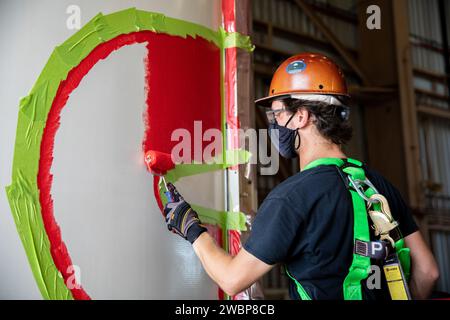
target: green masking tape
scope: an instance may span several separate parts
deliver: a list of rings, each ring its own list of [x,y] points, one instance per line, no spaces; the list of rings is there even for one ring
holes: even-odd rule
[[[233,230],[246,231],[246,217],[244,213],[240,212],[232,212],[220,211],[192,204],[192,208],[197,212],[202,223],[210,224],[219,226],[222,230]]]
[[[195,204],[191,204],[191,207],[197,212],[202,223],[208,224],[215,225],[219,226],[222,230],[232,230],[245,231],[247,230],[246,223],[246,217],[244,213],[240,212],[225,211],[221,211],[213,209],[200,206]],[[164,204],[168,202],[165,197],[163,188],[160,188],[160,194],[161,198]]]
[[[174,169],[170,170],[165,176],[166,180],[174,183],[182,177],[190,176],[213,171],[226,169],[236,165],[248,163],[251,157],[251,153],[245,150],[238,149],[234,150],[228,150],[225,158],[221,155],[215,157],[209,164],[205,163],[197,164],[199,163],[186,164],[182,164],[176,165]]]
[[[174,183],[183,177],[219,170],[221,170],[240,164],[246,163],[250,160],[251,154],[245,150],[238,149],[234,150],[227,150],[226,155],[227,163],[223,164],[183,164],[177,165],[165,175],[166,182]],[[220,211],[191,204],[192,208],[199,214],[200,220],[204,223],[216,225],[220,226],[224,230],[233,230],[246,231],[246,216],[241,212],[234,212]],[[165,188],[161,179],[159,182],[159,194],[164,205],[168,202],[164,194]],[[216,160],[224,158],[220,155],[215,158]]]
[[[229,33],[225,31],[223,31],[223,37],[224,35],[223,43],[223,47],[226,48],[238,47],[247,51],[250,52],[254,51],[255,47],[251,42],[250,36],[246,36],[236,32]]]
[[[81,29],[60,45],[55,48],[30,93],[20,101],[12,173],[12,184],[6,188],[6,192],[19,235],[24,246],[32,271],[42,295],[46,299],[72,299],[71,293],[65,285],[64,281],[54,263],[50,253],[50,244],[43,224],[37,184],[37,177],[40,154],[41,141],[48,114],[60,84],[65,79],[70,70],[76,66],[100,44],[123,34],[144,30],[182,37],[201,37],[213,43],[219,48],[223,49],[235,46],[248,50],[252,48],[249,38],[235,33],[226,33],[222,30],[214,31],[206,27],[193,23],[168,17],[162,14],[144,11],[132,8],[107,15],[99,13]],[[195,165],[177,167],[173,173],[174,178],[228,167],[228,165]],[[230,226],[235,226],[235,222],[230,222]],[[222,129],[226,128],[222,123]]]
[[[37,284],[44,299],[50,299],[65,300],[72,299],[72,295],[64,283],[62,276],[56,268],[50,253],[50,244],[45,231],[40,211],[39,197],[39,193],[36,186],[27,181],[19,171],[17,174],[17,179],[11,186],[7,187],[7,195],[11,209],[17,228],[18,232],[23,244]]]

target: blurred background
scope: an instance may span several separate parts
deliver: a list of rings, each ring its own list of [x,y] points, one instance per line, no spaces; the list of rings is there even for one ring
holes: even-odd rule
[[[440,0],[385,0],[375,1],[353,0],[256,0],[242,6],[239,27],[250,34],[256,47],[251,61],[240,60],[241,83],[245,83],[244,69],[247,64],[252,87],[250,100],[267,95],[272,74],[283,60],[294,54],[305,51],[320,52],[332,58],[343,68],[353,100],[352,117],[354,137],[346,149],[349,156],[362,160],[388,178],[400,191],[412,209],[415,217],[438,262],[441,276],[436,287],[436,292],[450,292],[450,127],[449,88],[450,62],[449,57],[450,25],[450,1]],[[241,187],[250,189],[243,194],[253,197],[253,203],[260,204],[273,187],[298,170],[298,162],[281,161],[279,173],[275,176],[258,175],[252,188],[244,182]],[[287,279],[278,267],[263,279],[263,285],[266,298],[287,298]],[[265,127],[263,114],[251,107],[247,110],[240,103],[240,119],[248,126]],[[381,19],[381,29],[368,29],[367,21],[373,12],[367,13],[369,5],[378,5]],[[238,84],[241,98],[245,101],[245,85]]]

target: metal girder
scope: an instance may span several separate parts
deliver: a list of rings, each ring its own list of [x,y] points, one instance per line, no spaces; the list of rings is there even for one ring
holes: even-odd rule
[[[392,7],[394,19],[394,26],[396,51],[396,55],[398,74],[400,101],[400,105],[402,116],[402,126],[407,177],[409,202],[413,208],[423,208],[424,204],[424,195],[421,188],[421,184],[422,174],[420,164],[418,125],[416,103],[413,82],[413,76],[412,59],[410,51],[409,29],[408,16],[403,13],[407,11],[408,5],[406,0],[397,0],[392,2]]]
[[[311,9],[310,5],[303,0],[295,0],[295,2],[309,18],[314,25],[315,25],[342,57],[349,66],[350,66],[365,85],[370,85],[370,80],[361,69],[358,65],[354,59],[349,53],[341,42],[334,34],[324,23],[320,17]]]

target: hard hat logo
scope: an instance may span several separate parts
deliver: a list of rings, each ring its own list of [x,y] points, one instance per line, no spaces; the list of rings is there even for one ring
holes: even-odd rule
[[[292,95],[322,95],[343,96],[348,97],[347,89],[344,76],[340,68],[330,59],[319,53],[302,53],[293,56],[284,61],[277,69],[270,84],[268,96],[259,99],[255,101],[258,106],[269,107],[274,100],[292,97]]]
[[[306,63],[302,60],[296,60],[298,61],[291,62],[286,68],[286,72],[290,74],[294,74],[300,72],[302,72],[306,67]]]

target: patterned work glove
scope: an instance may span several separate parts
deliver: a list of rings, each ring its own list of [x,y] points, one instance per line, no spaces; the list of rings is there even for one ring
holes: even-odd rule
[[[169,195],[167,200],[169,200],[164,209],[165,220],[169,230],[179,235],[193,244],[196,239],[204,232],[207,230],[201,223],[197,214],[178,192],[173,184],[169,183],[167,185]]]

